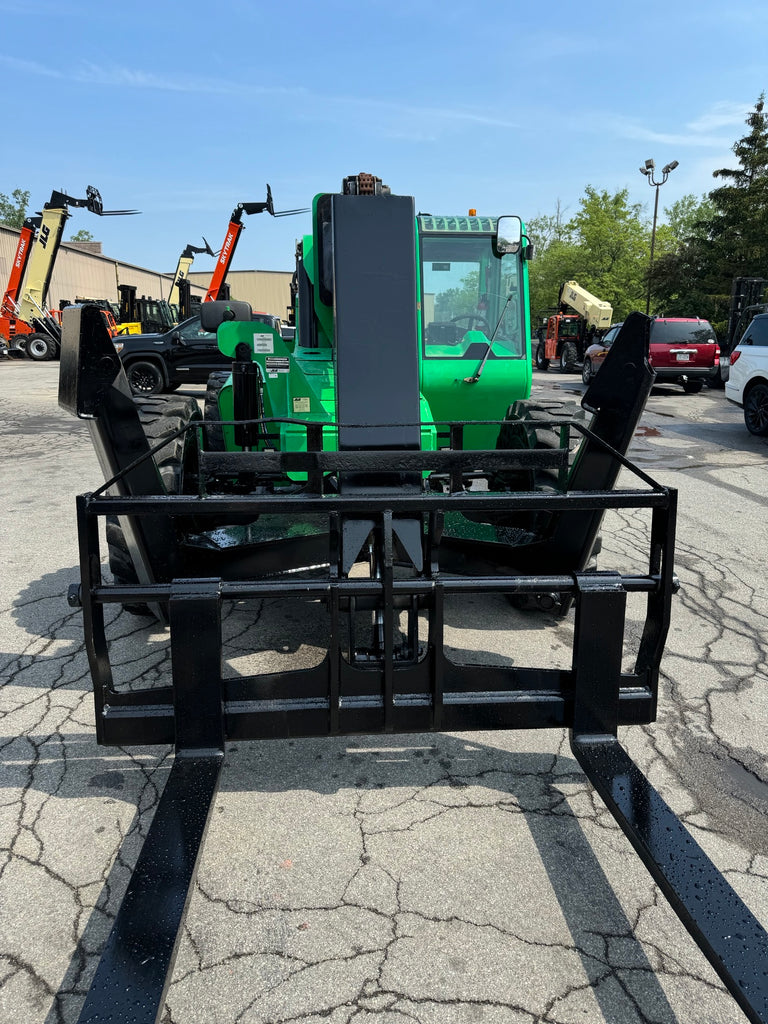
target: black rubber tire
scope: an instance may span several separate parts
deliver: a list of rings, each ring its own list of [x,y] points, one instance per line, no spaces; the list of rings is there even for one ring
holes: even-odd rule
[[[578,403],[555,400],[534,402],[522,400],[515,403],[508,409],[505,421],[500,430],[497,448],[558,449],[561,442],[557,421],[585,421],[586,413]],[[548,513],[522,512],[514,520],[495,526],[499,542],[515,546],[525,545],[541,539],[546,533],[550,519]],[[563,491],[557,470],[538,469],[502,475],[504,484],[513,490]],[[558,594],[541,593],[527,595],[505,594],[509,603],[518,610],[553,612],[561,606]],[[580,442],[578,431],[572,431],[569,443],[568,467],[573,465]],[[602,538],[597,536],[590,561],[592,567],[596,567],[596,556],[602,545]],[[546,420],[555,421],[552,425],[543,425]]]
[[[700,380],[692,380],[683,382],[683,389],[686,394],[696,394],[700,393],[703,387],[703,382]]]
[[[133,394],[139,396],[150,396],[159,394],[165,389],[165,381],[163,373],[158,364],[148,360],[137,360],[126,367],[126,374],[129,385]]]
[[[768,436],[768,384],[758,383],[751,387],[744,399],[744,419],[747,430],[755,436],[762,437]]]
[[[588,356],[584,361],[582,368],[582,379],[585,385],[589,385],[594,375],[591,359]]]
[[[230,376],[229,371],[216,371],[208,377],[204,408],[204,421],[211,425],[204,430],[205,446],[208,451],[224,452],[225,448],[224,438],[219,407],[219,395]]]
[[[54,359],[56,354],[56,346],[53,340],[44,334],[38,333],[34,333],[26,336],[24,345],[24,349],[28,358],[34,361],[49,361]]]
[[[196,399],[169,395],[150,397],[135,397],[134,401],[146,437],[151,447],[192,421],[202,419]],[[188,446],[197,443],[191,433],[187,432],[171,441],[155,454],[154,458],[167,492],[171,494],[181,493],[182,484],[182,468],[188,455]],[[137,583],[138,577],[121,527],[116,517],[107,517],[106,534],[109,558],[109,567],[116,583]],[[149,608],[143,604],[126,605],[124,610],[137,615],[151,615]]]
[[[572,373],[576,371],[578,360],[578,350],[576,344],[572,342],[565,342],[562,346],[559,360],[561,372]]]
[[[548,370],[550,364],[549,360],[545,358],[545,342],[540,340],[537,345],[535,356],[535,364],[538,371],[545,372]]]
[[[497,448],[522,449],[556,449],[560,447],[560,432],[557,427],[548,425],[545,421],[567,421],[572,420],[585,421],[586,413],[578,403],[553,399],[535,402],[528,400],[517,401],[508,409],[497,440]],[[554,470],[519,470],[512,474],[505,474],[503,480],[509,488],[515,490],[559,489],[558,473]],[[578,439],[575,431],[570,441],[574,448],[569,455],[569,465],[572,465],[578,445],[572,443]]]

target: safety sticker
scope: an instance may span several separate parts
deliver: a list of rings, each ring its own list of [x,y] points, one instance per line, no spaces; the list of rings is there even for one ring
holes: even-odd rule
[[[253,338],[254,353],[274,353],[274,339],[272,334],[268,333],[254,333]]]
[[[310,412],[310,397],[293,397],[293,409],[294,413],[306,413]]]
[[[272,356],[265,359],[265,369],[268,374],[279,373],[288,373],[290,366],[288,357],[280,357]]]

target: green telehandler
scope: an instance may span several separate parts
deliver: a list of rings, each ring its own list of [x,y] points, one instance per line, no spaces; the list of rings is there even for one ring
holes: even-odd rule
[[[631,464],[625,455],[654,380],[648,357],[649,319],[631,313],[578,410],[532,403],[527,261],[532,253],[520,218],[417,216],[412,197],[392,195],[377,177],[363,173],[345,179],[341,192],[317,195],[312,206],[312,230],[300,242],[292,291],[293,341],[253,319],[248,304],[224,301],[203,303],[201,316],[233,368],[209,381],[203,416],[198,401],[173,395],[134,400],[98,310],[85,306],[65,309],[59,396],[61,406],[87,421],[106,479],[102,487],[77,499],[81,579],[70,587],[69,603],[82,609],[100,744],[174,744],[174,764],[81,1013],[80,1023],[158,1021],[228,741],[305,736],[568,727],[573,753],[668,899],[751,1021],[768,1021],[767,934],[617,741],[618,726],[650,724],[656,717],[660,665],[676,583],[673,569],[676,493]],[[571,668],[456,662],[443,645],[446,599],[481,593],[506,594],[518,605],[574,613]],[[222,607],[270,598],[320,605],[327,612],[327,650],[319,664],[233,677],[223,674]],[[169,628],[171,685],[114,684],[104,609],[109,603],[152,614]],[[632,573],[594,565],[604,512],[635,509],[648,516],[647,559]],[[628,596],[639,594],[645,610],[633,664],[624,664],[625,613]],[[112,580],[103,578],[99,524],[105,518]]]

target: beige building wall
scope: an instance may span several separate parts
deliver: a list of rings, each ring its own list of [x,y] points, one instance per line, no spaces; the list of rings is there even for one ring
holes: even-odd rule
[[[55,261],[47,301],[48,308],[57,309],[62,298],[73,301],[78,297],[105,299],[118,302],[118,284],[136,285],[137,295],[158,299],[169,297],[173,273],[164,274],[122,262],[93,251],[101,243],[62,243]],[[6,289],[18,242],[19,232],[0,224],[0,298]],[[192,295],[205,296],[206,287],[196,287],[193,282]]]
[[[279,316],[283,320],[287,320],[287,310],[290,300],[290,284],[293,272],[248,270],[229,271],[227,278],[232,298],[249,302],[254,310]],[[211,273],[203,273],[192,270],[189,275],[190,282],[201,286],[205,293],[210,283]]]

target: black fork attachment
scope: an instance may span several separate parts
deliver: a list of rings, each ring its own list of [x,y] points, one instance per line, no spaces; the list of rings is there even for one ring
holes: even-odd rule
[[[573,753],[679,916],[750,1020],[768,1024],[767,937],[762,927],[619,744],[616,728],[655,720],[660,663],[676,584],[673,569],[676,491],[659,485],[623,457],[653,380],[647,361],[647,318],[631,316],[583,403],[596,415],[585,435],[565,493],[477,491],[463,486],[464,475],[480,465],[489,472],[564,467],[564,452],[384,449],[356,443],[338,452],[323,452],[321,426],[307,424],[307,452],[199,453],[194,493],[166,494],[129,397],[122,370],[97,312],[66,309],[60,397],[63,406],[88,419],[108,483],[77,501],[81,580],[70,599],[82,605],[94,694],[98,741],[103,744],[175,744],[174,764],[81,1013],[80,1024],[152,1024],[160,1015],[228,740],[308,736],[569,727]],[[445,598],[468,593],[532,594],[553,591],[575,606],[574,643],[570,669],[455,663],[443,648]],[[328,611],[328,651],[319,666],[235,679],[222,679],[222,606],[266,597],[323,602]],[[103,605],[142,603],[164,610],[170,623],[172,685],[125,691],[113,685]],[[647,509],[651,519],[647,562],[635,574],[584,570],[603,513],[608,509]],[[520,548],[485,543],[461,551],[463,574],[454,573],[456,548],[443,540],[445,518],[457,512],[493,519],[531,511],[546,514],[551,525],[547,537]],[[315,534],[293,542],[250,543],[216,552],[195,546],[192,534],[206,525],[275,513],[321,523]],[[98,520],[109,514],[127,525],[138,583],[117,585],[102,580]],[[287,493],[216,493],[210,482],[239,472],[262,478],[289,471],[307,473],[306,485]],[[644,629],[632,670],[622,668],[626,600],[632,593],[646,595]],[[343,627],[360,607],[376,609],[374,641],[362,651]],[[355,578],[349,571],[366,540],[375,550],[368,578]],[[414,484],[428,468],[452,481],[444,494]],[[426,641],[410,627],[404,644],[397,625],[403,615],[426,620]],[[613,487],[623,466],[633,486]],[[329,475],[348,484],[327,492]],[[626,399],[619,384],[630,376],[634,382]]]

